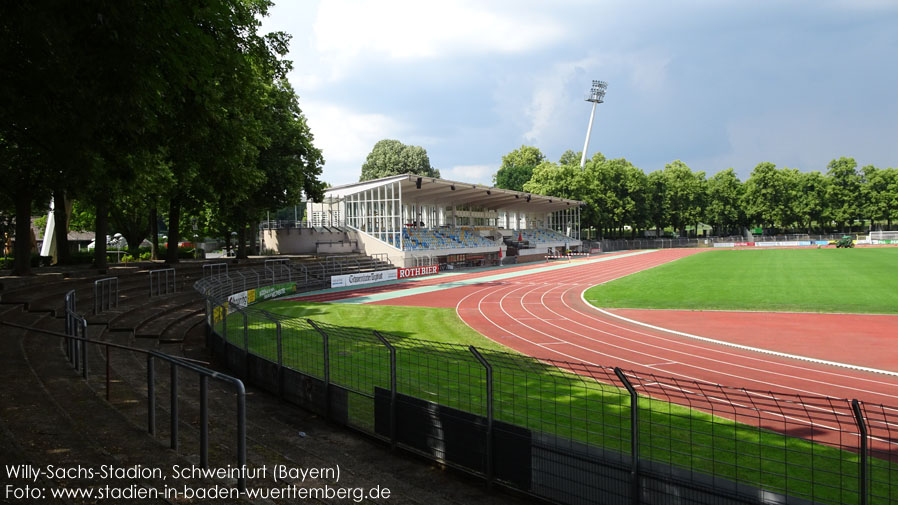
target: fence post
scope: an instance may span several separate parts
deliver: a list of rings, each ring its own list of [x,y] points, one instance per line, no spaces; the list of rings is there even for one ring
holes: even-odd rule
[[[325,416],[329,421],[331,417],[330,410],[330,377],[329,354],[329,347],[328,334],[313,321],[307,318],[307,322],[322,336],[323,348],[323,359],[324,369],[323,371],[325,387]]]
[[[170,399],[171,403],[170,408],[170,448],[176,451],[178,450],[178,391],[179,387],[178,374],[178,368],[175,363],[170,363],[170,370],[171,379],[170,390]]]
[[[635,505],[639,505],[639,491],[640,487],[639,478],[639,451],[638,428],[638,396],[634,387],[619,367],[614,367],[614,374],[620,379],[630,395],[631,407],[631,455],[632,459],[631,464],[631,502]]]
[[[198,373],[200,382],[200,398],[199,402],[200,412],[200,466],[203,468],[208,468],[208,376]]]
[[[248,317],[246,311],[240,311],[243,317],[244,337],[244,350],[248,355]]]
[[[147,354],[147,391],[148,413],[148,431],[154,438],[156,433],[155,422],[155,377],[154,360],[152,354]]]
[[[486,476],[488,490],[491,486],[493,481],[493,371],[491,365],[473,345],[468,348],[474,356],[484,367],[486,374],[486,402],[487,418],[486,461]]]
[[[230,341],[227,329],[227,321],[229,313],[230,304],[224,305],[221,305],[222,309],[222,336],[226,343]]]
[[[396,362],[396,350],[394,346],[388,342],[384,336],[378,331],[372,333],[388,348],[390,355],[390,390],[391,394],[390,399],[390,432],[391,450],[395,452],[396,444],[396,426],[397,422],[396,407],[397,385]]]
[[[852,399],[851,405],[860,435],[860,455],[859,462],[858,483],[859,505],[867,505],[867,455],[868,451],[867,444],[868,433],[860,405],[857,399]]]
[[[236,385],[237,389],[237,451],[238,467],[243,469],[246,465],[246,410],[245,387],[241,381],[237,381]],[[238,478],[238,489],[242,492],[246,492],[246,479],[242,472]]]
[[[88,351],[86,339],[87,339],[87,323],[86,319],[81,319],[81,335],[82,339],[81,344],[82,375],[85,380],[88,379]]]
[[[275,321],[276,329],[277,357],[277,362],[278,366],[277,371],[278,393],[280,398],[284,398],[283,385],[283,348],[282,327],[280,321],[276,319],[272,319]]]

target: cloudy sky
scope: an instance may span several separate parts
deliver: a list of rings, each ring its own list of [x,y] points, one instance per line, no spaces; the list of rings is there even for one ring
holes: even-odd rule
[[[489,184],[504,154],[524,144],[536,146],[553,161],[567,149],[582,150],[591,105],[584,100],[593,78],[609,82],[605,103],[599,105],[589,149],[615,158],[623,156],[648,173],[677,158],[709,175],[732,166],[744,180],[759,161],[806,170],[824,170],[830,159],[852,155],[861,165],[898,166],[898,0],[725,1],[443,0],[278,0],[263,24],[263,31],[283,30],[293,36],[290,56],[296,69],[289,76],[326,162],[322,179],[334,185],[357,181],[363,161],[377,140],[389,138],[424,147],[444,178]]]

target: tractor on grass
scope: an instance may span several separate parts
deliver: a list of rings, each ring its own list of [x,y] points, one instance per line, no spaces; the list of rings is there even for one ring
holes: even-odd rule
[[[854,243],[852,237],[848,235],[845,235],[835,243],[837,248],[854,248]]]

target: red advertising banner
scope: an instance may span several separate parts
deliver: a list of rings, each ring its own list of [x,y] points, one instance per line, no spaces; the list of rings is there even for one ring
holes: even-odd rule
[[[430,265],[426,266],[397,269],[397,275],[399,279],[436,274],[439,272],[439,265]]]

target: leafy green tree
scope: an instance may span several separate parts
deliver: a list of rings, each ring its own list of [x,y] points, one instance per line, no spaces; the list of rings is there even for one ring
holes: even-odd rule
[[[286,50],[286,36],[264,37],[258,33],[259,18],[266,14],[269,3],[263,0],[239,2],[215,0],[201,4],[183,3],[174,5],[169,17],[174,25],[162,33],[179,33],[179,37],[170,43],[177,58],[162,61],[163,74],[173,74],[177,79],[169,84],[165,98],[170,105],[163,119],[168,124],[161,142],[166,148],[174,179],[171,191],[167,194],[169,243],[180,241],[182,211],[198,213],[206,201],[227,205],[244,200],[264,177],[254,167],[260,148],[264,143],[261,120],[264,84],[284,75],[290,65],[280,58]],[[178,262],[176,248],[168,247],[166,262]]]
[[[815,223],[821,232],[828,209],[827,202],[827,192],[828,180],[823,174],[818,171],[811,172],[805,172],[800,174],[799,188],[797,199],[798,203],[798,214],[800,222],[810,234]]]
[[[582,152],[575,152],[569,149],[564,152],[559,160],[558,165],[566,165],[579,167],[580,160]]]
[[[518,191],[523,191],[524,184],[529,181],[535,168],[546,159],[543,153],[536,147],[523,145],[519,148],[510,152],[502,157],[502,163],[499,169],[493,178],[495,187]]]
[[[748,217],[752,222],[768,227],[772,227],[778,223],[779,214],[779,207],[784,198],[784,190],[780,174],[774,163],[762,162],[755,167],[745,184],[745,191],[743,197],[743,207]]]
[[[580,199],[583,195],[583,178],[579,169],[569,165],[560,165],[547,161],[542,161],[533,171],[533,175],[523,186],[522,191],[549,196],[556,196],[561,198]]]
[[[801,207],[803,202],[801,193],[802,185],[802,173],[797,169],[784,168],[780,170],[780,176],[782,187],[782,198],[779,203],[777,211],[777,221],[782,228],[787,229],[792,228],[802,223],[802,211]]]
[[[743,185],[735,173],[733,167],[716,173],[708,179],[708,198],[705,210],[705,218],[714,228],[714,232],[719,235],[739,234],[739,228],[744,222],[744,213],[741,206],[743,190]]]
[[[265,211],[272,210],[299,203],[303,194],[312,200],[319,201],[323,198],[324,184],[318,180],[324,162],[321,152],[312,143],[313,137],[300,108],[294,91],[285,79],[266,87],[266,106],[263,111],[262,131],[264,140],[254,168],[262,177],[245,199],[230,206],[227,222],[238,234],[238,257],[246,257],[245,239],[250,238],[250,249],[254,246],[255,233],[247,233]]]
[[[880,169],[870,169],[873,167],[864,167],[866,183],[865,199],[868,206],[868,214],[872,221],[884,219],[887,223],[887,229],[892,230],[892,221],[898,213],[898,169],[894,168]]]
[[[664,230],[670,223],[669,212],[669,195],[667,191],[667,182],[663,170],[657,170],[647,174],[647,194],[646,211],[648,223],[655,227],[660,237]]]
[[[666,202],[671,225],[685,235],[686,226],[690,224],[698,224],[702,216],[706,198],[706,182],[704,172],[694,172],[684,163],[678,160],[665,165],[663,173],[665,182]]]
[[[155,201],[147,196],[166,192],[173,182],[173,175],[161,155],[145,155],[144,159],[133,159],[132,161],[138,168],[134,181],[126,188],[122,188],[111,197],[110,218],[112,231],[121,233],[128,244],[128,254],[135,258],[139,256],[139,245],[150,235],[152,227],[151,219],[152,215],[151,208],[155,205]]]
[[[584,196],[588,206],[593,208],[598,221],[597,225],[608,235],[616,234],[621,235],[625,226],[630,226],[633,234],[647,222],[645,191],[648,183],[644,173],[624,158],[609,160],[602,157],[595,157],[587,163],[583,170],[587,188]]]
[[[841,157],[837,160],[832,160],[827,166],[827,175],[830,181],[828,188],[827,199],[830,209],[830,217],[836,222],[839,229],[843,230],[847,222],[850,230],[854,220],[860,217],[861,177],[857,170],[857,162],[852,158]]]
[[[397,140],[385,139],[377,142],[362,165],[360,181],[376,179],[406,173],[430,177],[440,177],[439,170],[432,167],[426,151],[423,147],[404,144]]]

